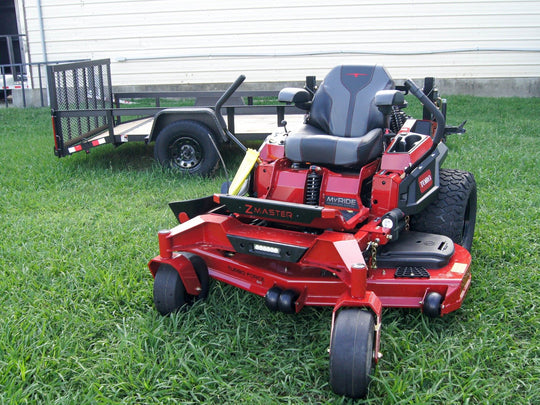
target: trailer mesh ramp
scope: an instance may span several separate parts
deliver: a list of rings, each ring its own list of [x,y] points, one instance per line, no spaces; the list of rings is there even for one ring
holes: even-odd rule
[[[110,70],[110,59],[48,66],[49,91],[51,107],[54,112],[55,140],[55,151],[57,155],[62,156],[69,154],[68,148],[90,138],[96,134],[107,130],[112,124],[112,117],[106,111],[113,108],[113,100]]]

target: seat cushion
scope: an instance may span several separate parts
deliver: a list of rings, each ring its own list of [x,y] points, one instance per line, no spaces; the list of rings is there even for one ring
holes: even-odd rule
[[[338,137],[326,134],[322,130],[306,124],[301,127],[296,132],[291,132],[285,141],[285,156],[289,159],[296,162],[308,162],[316,164],[343,166],[353,167],[362,166],[372,161],[381,155],[383,150],[382,129],[377,128],[370,131],[362,137],[349,138],[345,137]]]

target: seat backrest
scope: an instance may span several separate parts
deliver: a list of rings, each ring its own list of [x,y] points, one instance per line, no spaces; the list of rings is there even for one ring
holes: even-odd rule
[[[361,137],[370,130],[384,125],[384,116],[372,102],[377,91],[394,88],[394,83],[390,76],[383,66],[373,65],[358,66],[352,65],[342,65],[332,69],[328,74],[314,96],[312,104],[308,123],[331,135],[346,137]]]

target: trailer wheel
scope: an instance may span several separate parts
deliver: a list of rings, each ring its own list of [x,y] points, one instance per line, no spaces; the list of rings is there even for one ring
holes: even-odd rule
[[[452,169],[441,169],[440,174],[440,186],[437,197],[425,210],[411,217],[410,223],[411,230],[446,235],[456,243],[470,251],[472,246],[476,219],[477,205],[477,191],[474,176],[469,172]]]
[[[330,383],[335,393],[354,398],[362,398],[366,396],[371,374],[373,368],[374,352],[374,321],[373,316],[370,312],[357,308],[348,308],[340,311],[336,317],[330,347]]]
[[[155,143],[154,150],[155,159],[164,167],[176,169],[182,172],[198,175],[210,175],[217,168],[219,155],[210,137],[213,137],[212,131],[207,127],[199,122],[190,120],[182,120],[171,123],[161,130],[158,135]]]

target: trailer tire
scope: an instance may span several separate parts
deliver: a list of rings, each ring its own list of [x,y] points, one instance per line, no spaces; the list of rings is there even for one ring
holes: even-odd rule
[[[180,171],[180,172],[204,176],[211,175],[217,167],[219,160],[219,156],[215,144],[212,131],[206,126],[199,122],[191,120],[179,120],[168,125],[160,131],[157,137],[154,148],[154,154],[155,158],[162,166]]]

